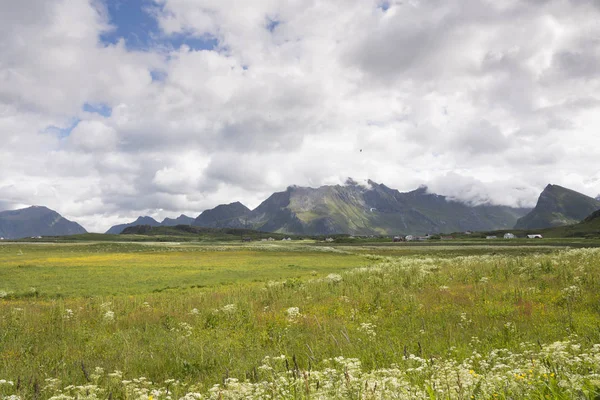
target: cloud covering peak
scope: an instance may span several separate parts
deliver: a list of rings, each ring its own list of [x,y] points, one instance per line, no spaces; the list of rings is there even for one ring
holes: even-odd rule
[[[28,0],[0,4],[0,198],[2,209],[28,204],[45,204],[95,232],[142,214],[161,219],[183,213],[194,216],[204,209],[239,200],[252,207],[272,193],[293,184],[312,186],[343,183],[349,175],[360,181],[370,179],[406,191],[427,183],[430,191],[465,201],[531,206],[549,181],[595,196],[600,190],[599,149],[596,128],[599,123],[600,61],[600,8],[596,1],[549,0],[347,1],[338,0],[301,2],[209,0],[133,0],[125,6],[121,0]]]

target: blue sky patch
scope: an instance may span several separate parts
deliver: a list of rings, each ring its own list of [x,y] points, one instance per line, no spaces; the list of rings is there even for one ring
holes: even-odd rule
[[[110,117],[112,113],[112,108],[105,104],[95,104],[85,103],[83,106],[83,111],[91,113],[96,113],[105,117]]]
[[[384,11],[386,11],[390,8],[390,4],[389,0],[384,0],[380,2],[378,6],[380,8]]]
[[[153,82],[164,82],[167,76],[167,72],[166,71],[158,70],[150,70],[150,74]]]
[[[74,128],[78,125],[81,120],[78,118],[72,118],[66,126],[62,127],[58,127],[53,125],[49,126],[45,129],[45,132],[58,136],[60,138],[64,138],[69,136]]]
[[[100,41],[105,45],[111,45],[116,43],[122,38],[125,42],[126,48],[130,50],[138,50],[145,51],[157,47],[178,48],[185,44],[194,50],[212,50],[218,46],[218,40],[212,36],[198,37],[189,34],[165,35],[161,30],[154,14],[161,9],[153,0],[105,0],[106,8],[108,12],[109,22],[114,29],[100,35]]]
[[[270,18],[271,17],[267,17],[267,21],[266,28],[272,33],[281,22],[279,20]]]

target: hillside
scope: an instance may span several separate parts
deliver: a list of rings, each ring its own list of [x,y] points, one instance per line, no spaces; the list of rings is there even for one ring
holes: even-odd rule
[[[34,206],[24,209],[0,212],[0,237],[7,239],[14,239],[41,236],[57,236],[87,233],[81,225],[66,219],[56,212],[45,207],[38,206]]]
[[[519,219],[515,225],[515,229],[536,229],[570,225],[578,223],[595,211],[600,209],[600,201],[575,191],[556,185],[548,185],[541,194],[535,207],[529,214]]]
[[[179,225],[171,227],[165,226],[160,226],[138,225],[139,226],[127,227],[122,231],[121,236],[131,236],[135,235],[139,236],[154,237],[158,240],[180,240],[187,241],[191,240],[210,241],[239,241],[245,238],[253,240],[265,239],[270,237],[277,240],[290,237],[288,235],[263,232],[248,229],[228,228],[211,228],[186,225]]]
[[[487,205],[473,206],[450,200],[445,197],[430,193],[425,187],[405,193],[371,181],[364,187],[349,179],[346,185],[323,186],[318,188],[292,186],[283,192],[274,193],[255,209],[251,211],[239,203],[219,206],[214,209],[203,212],[193,224],[201,226],[215,226],[246,227],[263,231],[317,235],[344,233],[357,235],[402,234],[419,234],[471,230],[483,230],[509,228],[520,218],[530,210],[503,206]]]
[[[172,218],[166,218],[159,224],[162,226],[169,226],[186,225],[190,225],[194,222],[194,218],[189,217],[183,214],[178,217],[174,219]]]
[[[245,217],[252,211],[240,202],[235,202],[228,204],[220,205],[212,209],[203,212],[193,221],[192,225],[206,227],[243,227],[245,223]]]
[[[150,217],[146,216],[140,216],[134,221],[130,223],[116,225],[110,228],[105,234],[119,234],[126,228],[141,225],[158,226],[162,225],[159,222]]]

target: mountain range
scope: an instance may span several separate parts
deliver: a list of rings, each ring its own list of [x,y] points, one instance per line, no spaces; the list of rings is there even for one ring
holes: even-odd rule
[[[15,239],[28,237],[45,236],[70,235],[87,233],[83,227],[75,222],[69,221],[56,212],[45,207],[41,206],[33,206],[25,209],[6,211],[0,212],[0,238],[9,239]]]
[[[350,179],[344,185],[322,186],[318,188],[291,186],[285,191],[274,193],[252,211],[238,202],[220,206],[204,212],[194,221],[193,225],[218,228],[246,228],[272,232],[319,235],[338,233],[345,233],[357,235],[424,234],[428,233],[512,228],[518,219],[528,213],[530,209],[491,205],[470,205],[428,192],[427,187],[421,187],[416,190],[404,193],[369,180],[365,187]]]
[[[147,216],[141,216],[133,222],[129,223],[116,225],[112,227],[105,233],[108,234],[119,234],[127,228],[136,226],[141,225],[145,225],[153,227],[162,226],[190,225],[195,221],[195,220],[182,214],[177,219],[166,218],[161,222],[157,221],[151,217]]]
[[[247,229],[289,234],[312,235],[326,235],[338,233],[357,235],[383,235],[441,233],[472,231],[486,231],[508,229],[537,229],[562,226],[578,223],[600,209],[600,200],[557,185],[548,185],[541,194],[534,209],[518,208],[489,204],[471,205],[432,193],[424,186],[410,192],[402,192],[369,180],[365,186],[350,179],[343,185],[329,185],[316,188],[291,186],[284,191],[274,193],[253,210],[238,202],[223,204],[203,212],[195,219],[184,215],[174,218],[165,218],[161,223],[148,216],[142,216],[130,223],[113,226],[105,233],[110,234],[120,234],[127,228],[143,225],[150,227],[171,227],[185,225],[208,228]],[[26,209],[0,212],[0,238],[11,239],[35,236],[55,236],[85,233],[85,229],[76,223],[68,220],[46,207],[31,207]]]

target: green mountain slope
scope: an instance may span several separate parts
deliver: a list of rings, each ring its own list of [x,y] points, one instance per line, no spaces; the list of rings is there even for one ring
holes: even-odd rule
[[[56,212],[45,207],[34,206],[24,209],[0,212],[0,237],[7,239],[15,239],[36,236],[57,236],[87,233],[81,225],[66,219]]]
[[[160,225],[163,226],[169,226],[186,225],[190,225],[193,223],[194,219],[183,214],[176,218],[174,219],[170,218],[166,218],[162,221]]]
[[[167,226],[159,226],[140,225],[125,228],[121,234],[121,238],[127,236],[131,237],[135,236],[134,240],[141,236],[153,238],[157,241],[170,241],[174,240],[183,241],[239,241],[246,238],[253,240],[265,239],[270,237],[277,240],[289,237],[288,235],[255,231],[255,230],[236,228],[212,228],[187,225]]]
[[[148,216],[143,216],[145,217],[140,216],[134,221],[130,223],[125,224],[121,224],[113,226],[105,233],[108,234],[120,234],[125,228],[141,225],[158,226],[162,225],[159,222]]]
[[[317,235],[344,233],[359,235],[418,234],[472,230],[500,229],[512,227],[520,217],[530,210],[491,205],[471,206],[466,204],[449,200],[443,196],[430,193],[423,187],[411,192],[403,193],[384,185],[369,181],[365,188],[350,180],[346,185],[324,186],[317,188],[291,186],[286,191],[273,194],[255,209],[224,221],[211,221],[211,225],[203,226],[215,226],[246,227],[263,231]],[[200,223],[198,218],[194,224]],[[204,212],[199,218],[210,211]]]
[[[234,228],[243,227],[245,223],[245,217],[250,213],[250,209],[241,203],[239,201],[224,205],[220,205],[212,209],[202,212],[194,221],[191,225],[198,226],[220,228]]]
[[[519,219],[515,225],[515,229],[535,229],[562,226],[578,223],[592,213],[600,208],[600,201],[575,191],[556,185],[548,185],[541,194],[535,208],[527,215]]]

